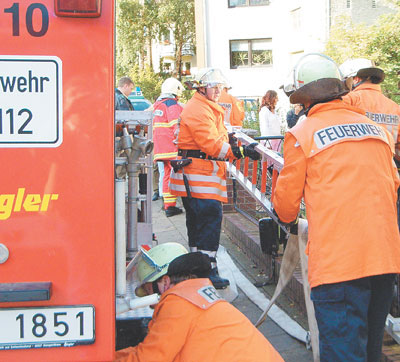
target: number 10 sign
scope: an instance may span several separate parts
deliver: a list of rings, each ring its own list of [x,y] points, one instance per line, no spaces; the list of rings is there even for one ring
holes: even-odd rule
[[[5,148],[32,147],[58,147],[62,142],[62,64],[60,58],[53,56],[0,56],[0,147]]]

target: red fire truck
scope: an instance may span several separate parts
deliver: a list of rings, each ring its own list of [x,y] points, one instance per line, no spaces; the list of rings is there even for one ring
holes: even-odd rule
[[[114,175],[114,58],[114,0],[2,0],[0,8],[0,146],[2,155],[0,167],[0,361],[111,361],[115,348]]]

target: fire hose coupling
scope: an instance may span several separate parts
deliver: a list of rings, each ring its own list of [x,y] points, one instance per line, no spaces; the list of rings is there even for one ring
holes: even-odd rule
[[[135,151],[140,151],[142,155],[147,155],[151,153],[153,149],[154,145],[152,141],[140,136],[136,135],[133,138],[133,142],[132,149]]]
[[[259,143],[255,142],[248,145],[240,146],[241,147],[236,146],[232,146],[231,148],[234,155],[237,159],[248,157],[252,159],[253,160],[259,160],[261,156],[260,155],[255,149],[255,148],[258,144]]]
[[[122,136],[121,136],[119,141],[120,147],[120,149],[125,150],[131,149],[132,145],[132,139],[130,135],[126,126],[123,126],[122,132]]]

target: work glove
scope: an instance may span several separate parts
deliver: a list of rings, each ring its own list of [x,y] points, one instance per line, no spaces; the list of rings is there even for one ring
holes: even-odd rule
[[[255,146],[256,146],[259,144],[255,142],[249,145],[245,146],[243,146],[243,153],[245,157],[248,157],[252,159],[253,160],[259,160],[260,158],[260,154],[255,150]]]
[[[234,135],[236,134],[233,132],[228,134],[229,140],[229,145],[230,143],[231,147],[233,147],[237,146],[237,141],[238,141],[236,137]]]
[[[284,222],[278,217],[280,216],[276,213],[275,209],[272,209],[273,213],[277,218],[279,223],[284,227],[292,234],[297,235],[298,233],[298,226],[299,218],[297,215],[296,219],[291,222],[287,223],[288,222]]]
[[[231,147],[233,153],[235,157],[239,159],[241,158],[248,157],[252,159],[253,160],[259,160],[260,158],[260,154],[254,149],[257,144],[258,143],[251,143],[253,144],[242,146],[241,147],[235,146]]]

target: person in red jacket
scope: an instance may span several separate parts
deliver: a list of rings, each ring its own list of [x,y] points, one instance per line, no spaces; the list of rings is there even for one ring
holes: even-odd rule
[[[211,268],[209,257],[202,253],[196,252],[181,255],[170,262],[167,273],[158,279],[157,283],[161,298],[154,311],[153,318],[149,325],[149,331],[143,342],[135,347],[130,347],[116,352],[114,362],[137,362],[141,361],[152,362],[184,362],[191,361],[246,362],[283,362],[284,360],[269,342],[240,311],[220,297],[215,289],[207,278]]]
[[[164,166],[164,175],[162,185],[162,195],[164,203],[164,209],[167,217],[169,217],[183,213],[181,208],[176,207],[176,196],[170,193],[169,186],[170,177],[172,168],[169,160],[177,158],[177,147],[174,141],[176,137],[175,134],[177,127],[179,118],[183,108],[178,102],[179,98],[182,94],[184,87],[176,78],[171,77],[164,81],[161,88],[161,94],[153,106],[153,127],[154,157],[154,162],[163,162]]]
[[[202,251],[212,258],[212,270],[209,277],[217,289],[224,288],[229,285],[229,280],[220,277],[218,271],[216,257],[219,244],[222,220],[222,207],[221,202],[227,202],[226,173],[226,160],[248,156],[254,159],[259,159],[259,154],[254,148],[256,143],[239,147],[234,144],[230,145],[227,130],[224,124],[225,111],[218,103],[222,89],[227,82],[219,69],[207,68],[199,71],[194,80],[186,83],[192,89],[196,89],[196,91],[185,107],[181,114],[178,137],[178,155],[190,163],[184,167],[173,171],[170,182],[171,193],[181,197],[186,213],[186,222],[190,251]]]
[[[297,217],[302,197],[305,201],[308,223],[308,241],[306,249],[308,256],[308,275],[319,333],[321,362],[343,361],[350,362],[379,361],[386,318],[391,305],[395,275],[400,272],[400,239],[396,216],[396,198],[400,180],[393,161],[394,143],[390,133],[365,116],[365,111],[347,104],[340,98],[350,91],[341,79],[339,69],[332,59],[320,54],[309,54],[301,57],[294,70],[295,92],[289,97],[292,104],[304,104],[307,118],[286,132],[284,144],[284,166],[278,178],[273,201],[274,209],[281,221],[290,225]]]

